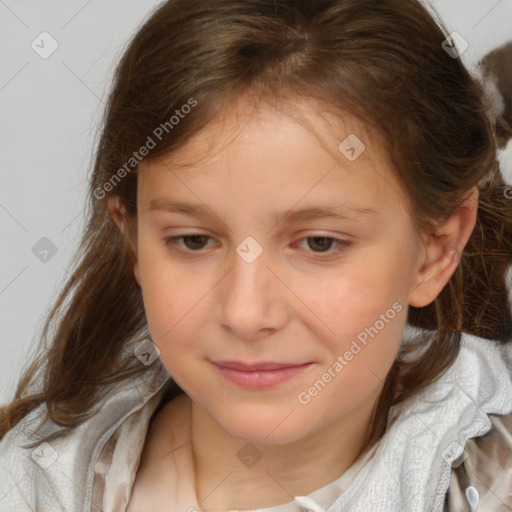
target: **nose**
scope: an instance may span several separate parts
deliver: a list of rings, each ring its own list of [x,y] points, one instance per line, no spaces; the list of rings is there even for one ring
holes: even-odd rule
[[[231,269],[222,281],[220,303],[220,320],[223,327],[240,339],[251,341],[270,334],[283,327],[287,320],[286,293],[291,293],[279,278],[277,270],[270,267],[265,251],[260,254],[252,261],[242,252],[233,251]]]

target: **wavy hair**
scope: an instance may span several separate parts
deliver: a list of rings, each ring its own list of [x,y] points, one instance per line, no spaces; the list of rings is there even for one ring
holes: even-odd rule
[[[12,402],[3,408],[0,423],[0,437],[40,404],[46,404],[48,416],[66,431],[87,419],[111,386],[149,369],[132,356],[133,342],[148,336],[141,291],[133,275],[133,243],[137,228],[121,234],[106,208],[109,197],[117,196],[130,218],[136,219],[137,164],[133,153],[146,144],[156,127],[163,126],[157,146],[145,158],[171,154],[227,109],[234,100],[248,94],[279,106],[279,99],[292,96],[321,101],[341,120],[349,114],[382,136],[397,178],[407,196],[411,217],[418,232],[427,232],[453,212],[469,189],[477,184],[480,192],[476,226],[462,254],[457,270],[432,304],[422,308],[409,307],[407,323],[426,330],[416,343],[406,345],[390,370],[375,409],[367,447],[385,432],[389,409],[433,382],[451,366],[458,354],[462,331],[503,343],[512,338],[512,320],[505,275],[512,261],[512,200],[507,199],[496,156],[496,129],[486,114],[488,107],[481,83],[473,78],[459,58],[454,58],[441,46],[448,33],[422,4],[415,0],[243,0],[168,0],[153,10],[128,45],[115,71],[113,86],[106,106],[89,185],[86,225],[71,275],[50,312],[41,336],[40,353],[25,370]],[[171,128],[168,120],[192,100],[197,103]],[[406,354],[419,346],[429,346],[420,357],[409,361]],[[184,392],[170,379],[167,400]]]

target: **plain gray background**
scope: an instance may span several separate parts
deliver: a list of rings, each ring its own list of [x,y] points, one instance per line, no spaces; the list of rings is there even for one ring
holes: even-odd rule
[[[0,404],[9,401],[22,368],[37,340],[50,307],[67,277],[72,255],[77,246],[84,223],[83,213],[88,173],[92,165],[93,148],[111,79],[111,73],[126,44],[141,23],[160,2],[147,0],[84,0],[54,1],[0,0],[0,225],[1,247],[0,270]],[[449,30],[458,32],[470,45],[461,57],[469,67],[490,50],[512,39],[512,0],[431,0]],[[40,56],[52,49],[52,44],[58,48],[46,58]]]

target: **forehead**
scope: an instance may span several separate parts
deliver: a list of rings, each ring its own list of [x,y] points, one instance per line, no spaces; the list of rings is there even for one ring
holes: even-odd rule
[[[346,201],[355,196],[362,196],[373,202],[405,205],[405,197],[393,173],[382,138],[352,117],[346,116],[341,119],[328,111],[327,107],[318,102],[301,100],[289,106],[282,105],[278,110],[271,105],[261,104],[256,107],[249,101],[238,101],[190,139],[185,145],[166,156],[144,160],[139,164],[140,178],[139,197],[145,204],[154,199],[154,192],[169,188],[178,181],[191,184],[198,190],[208,191],[211,186],[222,181],[238,184],[241,193],[251,194],[260,193],[272,203],[272,196],[290,202],[306,195],[314,198],[316,194],[329,192],[332,198],[337,194]]]
[[[193,166],[214,156],[235,140],[249,144],[258,144],[275,148],[282,147],[292,149],[294,145],[292,137],[303,138],[317,138],[317,144],[323,145],[325,151],[330,152],[335,159],[344,154],[337,146],[350,135],[357,137],[365,146],[365,156],[382,161],[383,157],[388,159],[384,141],[379,132],[370,129],[368,125],[347,114],[335,115],[331,106],[322,101],[311,98],[284,97],[282,101],[274,98],[270,101],[253,99],[249,94],[234,100],[219,112],[216,117],[184,144],[166,155],[157,157],[153,160],[184,167]]]

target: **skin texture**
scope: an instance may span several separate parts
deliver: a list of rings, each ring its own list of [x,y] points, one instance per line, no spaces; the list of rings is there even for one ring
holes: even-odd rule
[[[191,413],[196,496],[205,510],[247,509],[274,506],[318,489],[339,477],[352,463],[364,443],[372,411],[399,348],[407,316],[407,305],[424,306],[433,301],[456,269],[461,251],[474,228],[478,195],[475,188],[462,206],[431,236],[416,237],[400,186],[392,175],[384,148],[348,117],[341,126],[313,102],[294,102],[309,126],[266,106],[253,110],[249,103],[238,103],[217,123],[213,123],[171,157],[142,161],[139,167],[134,274],[142,290],[149,327],[163,364],[186,393],[181,414]],[[303,373],[275,387],[249,391],[223,378],[211,360],[266,361],[312,364]],[[156,418],[148,436],[135,490],[148,506],[153,495],[169,493],[162,450],[170,449],[168,429],[172,410],[167,405]],[[307,404],[298,401],[298,393],[306,391],[347,351],[360,333],[377,322],[395,304],[395,315]],[[321,207],[331,203],[376,209],[371,216],[349,211],[346,219],[318,218],[292,221],[286,213],[308,207]],[[213,217],[209,219],[148,208],[151,200],[161,198],[205,205]],[[367,147],[354,162],[337,150],[340,142],[354,132]],[[235,455],[249,440],[263,454],[257,465],[247,469]],[[235,250],[250,235],[264,251],[250,264]],[[113,198],[108,205],[113,218],[123,232],[128,232],[124,208]],[[199,234],[211,238],[177,239],[172,247],[165,244],[165,237]],[[338,243],[313,237],[334,237],[351,243],[337,252]]]

